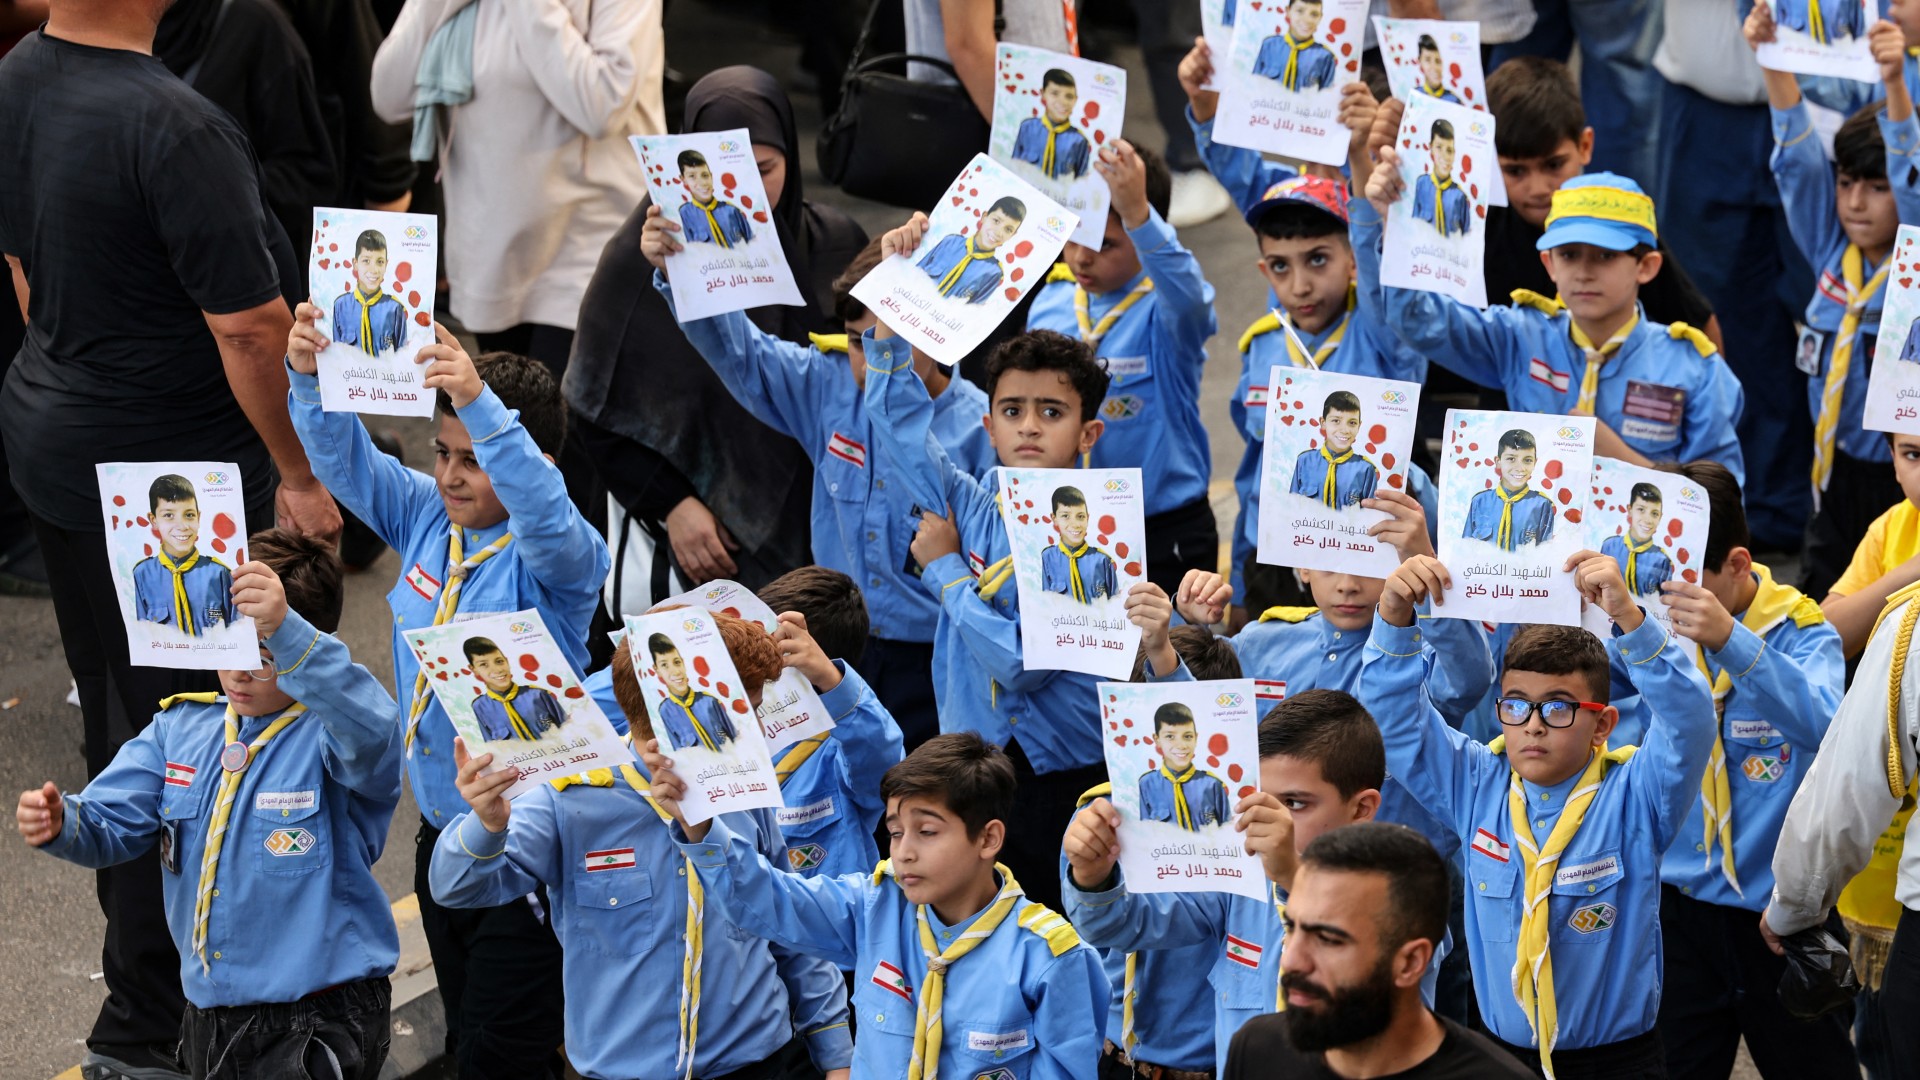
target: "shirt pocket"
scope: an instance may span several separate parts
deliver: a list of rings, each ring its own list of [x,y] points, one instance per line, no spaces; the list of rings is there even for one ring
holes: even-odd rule
[[[1609,942],[1615,925],[1619,920],[1620,884],[1624,877],[1618,847],[1577,856],[1563,855],[1556,869],[1551,891],[1550,936],[1552,941],[1583,945],[1604,945]]]
[[[1249,966],[1230,957],[1218,960],[1209,976],[1209,983],[1219,998],[1219,1007],[1232,1011],[1274,1012],[1279,994],[1279,984],[1276,965],[1279,945],[1268,945],[1255,966]]]
[[[855,1046],[855,1052],[865,1074],[875,1076],[903,1076],[911,1054],[917,1003],[877,984],[875,979],[892,977],[876,964],[865,981],[855,985],[851,1006],[859,1036]],[[855,977],[860,978],[861,972],[856,968]]]
[[[1025,1078],[1030,1074],[1036,1041],[1032,1015],[1022,1007],[1018,994],[1003,996],[1008,1008],[1000,1015],[984,1019],[962,1019],[950,1016],[944,1019],[945,1043],[965,1065],[962,1076],[975,1077],[982,1075],[994,1076],[997,1069],[1010,1078]]]
[[[829,441],[818,458],[816,466],[821,484],[830,498],[838,502],[864,503],[868,498],[869,473],[864,463],[870,452],[868,448],[831,431],[827,437]]]
[[[1778,730],[1763,720],[1731,719],[1725,722],[1722,732],[1726,767],[1732,784],[1753,784],[1760,791],[1782,787],[1790,771],[1794,752]]]
[[[1501,942],[1513,940],[1519,912],[1512,902],[1518,876],[1517,868],[1510,862],[1501,863],[1485,856],[1471,855],[1468,867],[1467,889],[1470,896],[1474,897],[1474,909],[1477,920],[1477,934],[1483,940]]]
[[[672,928],[653,925],[667,916],[653,900],[650,872],[635,866],[621,869],[573,872],[569,887],[576,911],[571,923],[576,931],[568,935],[567,947],[581,946],[611,956],[636,956],[655,946],[657,939],[679,941],[683,935],[685,912],[681,910]]]
[[[250,828],[241,834],[253,848],[257,868],[263,873],[284,876],[310,873],[331,864],[332,847],[327,815],[322,813],[320,785],[315,782],[288,790],[262,791],[249,795]]]

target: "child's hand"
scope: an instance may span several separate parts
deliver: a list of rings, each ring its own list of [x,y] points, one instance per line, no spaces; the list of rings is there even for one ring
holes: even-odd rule
[[[794,610],[777,614],[779,625],[772,636],[781,655],[784,667],[798,670],[819,693],[827,693],[838,686],[843,677],[839,669],[825,653],[809,633],[804,615]]]
[[[470,357],[453,334],[436,321],[433,326],[437,343],[421,348],[416,361],[431,361],[426,368],[423,385],[430,390],[446,390],[455,409],[463,408],[478,397],[485,387]]]
[[[297,372],[309,376],[317,374],[317,352],[325,349],[331,342],[317,328],[316,323],[323,313],[316,305],[304,301],[296,306],[294,323],[289,332],[287,359],[291,367]]]
[[[1378,604],[1378,613],[1387,624],[1403,628],[1413,626],[1417,619],[1417,606],[1424,602],[1442,603],[1444,599],[1444,592],[1452,587],[1450,572],[1438,559],[1430,555],[1418,554],[1409,557],[1386,579]]]
[[[1106,882],[1117,863],[1119,815],[1108,798],[1097,798],[1076,813],[1071,820],[1063,841],[1063,852],[1067,858],[1071,883],[1084,891],[1096,889]]]
[[[269,638],[279,628],[287,613],[288,607],[282,582],[270,567],[260,561],[250,561],[234,569],[231,590],[237,612],[254,620],[258,637],[262,640]]]
[[[456,769],[456,786],[461,796],[473,810],[474,815],[490,833],[498,834],[507,828],[510,814],[510,803],[504,796],[505,790],[518,779],[518,770],[510,767],[482,775],[482,771],[493,763],[494,755],[490,753],[470,758],[463,736],[456,736],[454,746]]]
[[[1401,199],[1404,194],[1406,186],[1400,171],[1397,151],[1390,145],[1381,148],[1376,155],[1377,167],[1373,169],[1367,180],[1365,196],[1383,218],[1387,215],[1390,207]]]
[[[922,510],[922,518],[910,547],[910,552],[923,571],[941,556],[962,552],[960,538],[952,511],[950,508],[944,516],[930,511]]]
[[[1289,891],[1298,863],[1291,812],[1270,792],[1255,792],[1239,801],[1235,808],[1235,829],[1245,834],[1244,846],[1248,854],[1258,857],[1269,880]]]
[[[1338,120],[1351,131],[1351,145],[1357,150],[1367,148],[1379,106],[1365,82],[1355,81],[1342,86],[1338,109]]]
[[[657,203],[649,206],[643,225],[640,244],[642,253],[648,263],[663,274],[667,273],[666,256],[685,250],[675,235],[683,230],[677,222],[665,216],[661,207]]]
[[[890,257],[894,255],[909,255],[917,248],[929,227],[929,220],[926,214],[916,211],[904,225],[888,231],[882,235],[882,249],[883,257]]]
[[[1907,46],[1904,34],[1899,25],[1883,17],[1874,23],[1869,31],[1870,49],[1880,68],[1882,79],[1888,84],[1904,84],[1904,70]]]
[[[1149,581],[1136,584],[1130,588],[1124,602],[1124,610],[1128,619],[1141,629],[1141,649],[1147,657],[1153,674],[1162,677],[1170,675],[1178,668],[1179,658],[1171,644],[1169,631],[1173,605],[1161,587]]]
[[[1175,599],[1179,613],[1189,623],[1208,626],[1219,623],[1225,616],[1226,608],[1232,597],[1232,588],[1218,573],[1191,568],[1182,579]]]
[[[1629,632],[1638,629],[1645,617],[1627,587],[1618,565],[1612,557],[1590,550],[1583,550],[1569,557],[1562,569],[1572,572],[1582,595],[1588,602],[1597,604],[1623,630]]]
[[[1670,579],[1662,584],[1662,599],[1671,613],[1674,631],[1684,637],[1694,641],[1706,650],[1716,652],[1726,646],[1735,624],[1732,616],[1714,594],[1703,587],[1677,579]]]
[[[1138,227],[1147,221],[1151,211],[1146,192],[1146,167],[1134,148],[1125,139],[1116,139],[1111,146],[1100,150],[1093,166],[1109,186],[1113,208],[1119,215],[1123,226],[1130,229]]]
[[[642,752],[641,759],[651,778],[651,796],[680,825],[690,841],[696,843],[704,839],[710,829],[711,819],[696,825],[687,824],[680,804],[688,793],[687,784],[674,772],[672,759],[665,756],[659,739],[647,740]]]
[[[41,789],[22,791],[16,811],[16,823],[21,836],[30,846],[41,847],[57,838],[63,828],[64,804],[58,788],[54,783],[46,782]]]
[[[1756,2],[1743,25],[1743,34],[1748,44],[1757,49],[1760,45],[1774,42],[1776,38],[1774,17],[1769,4],[1764,2]]]
[[[1382,486],[1371,498],[1360,501],[1361,507],[1386,512],[1390,517],[1369,527],[1368,534],[1391,545],[1403,561],[1418,555],[1435,555],[1423,508],[1417,499],[1409,494]]]
[[[1404,115],[1405,103],[1396,97],[1391,96],[1378,103],[1373,115],[1372,126],[1367,138],[1366,146],[1369,159],[1377,163],[1382,162],[1381,151],[1395,146],[1399,127]]]
[[[1204,37],[1197,37],[1193,48],[1178,64],[1177,77],[1189,100],[1190,108],[1196,121],[1205,123],[1213,119],[1217,109],[1218,92],[1203,88],[1213,75],[1213,62],[1210,49]]]

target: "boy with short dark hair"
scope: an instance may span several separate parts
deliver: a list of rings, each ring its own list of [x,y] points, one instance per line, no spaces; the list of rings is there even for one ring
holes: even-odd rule
[[[398,298],[383,292],[388,259],[388,243],[380,231],[369,229],[360,233],[356,240],[351,268],[354,278],[354,286],[334,301],[329,325],[337,342],[357,348],[369,357],[398,349],[406,337],[406,310]]]
[[[1082,604],[1115,596],[1118,587],[1117,569],[1112,556],[1089,543],[1090,513],[1085,496],[1077,487],[1061,486],[1051,496],[1051,512],[1058,539],[1041,550],[1042,591],[1065,594]]]
[[[1323,403],[1319,426],[1321,437],[1320,445],[1297,456],[1289,493],[1318,500],[1327,508],[1340,509],[1354,507],[1375,495],[1378,479],[1378,467],[1354,449],[1362,423],[1361,405],[1356,395],[1344,390],[1330,393]]]
[[[1636,596],[1659,596],[1662,584],[1674,577],[1674,567],[1671,559],[1657,542],[1656,531],[1663,514],[1663,497],[1659,488],[1650,483],[1638,482],[1633,485],[1629,493],[1627,533],[1607,536],[1600,546],[1601,553],[1613,558],[1620,567],[1629,590]]]
[[[1278,81],[1283,88],[1292,91],[1320,90],[1332,85],[1339,65],[1331,50],[1314,38],[1323,13],[1323,0],[1285,0],[1286,26],[1282,33],[1269,36],[1261,44],[1251,73]]]
[[[753,233],[746,215],[740,208],[717,197],[710,164],[698,151],[687,149],[677,156],[677,168],[688,198],[677,211],[687,242],[710,242],[725,248],[752,241]]]
[[[676,747],[702,746],[709,750],[717,750],[737,736],[728,712],[716,696],[698,690],[692,686],[684,658],[671,638],[661,633],[652,633],[646,641],[651,662],[669,696],[658,707],[668,735]]]
[[[942,297],[957,297],[969,304],[981,304],[998,291],[1005,276],[995,251],[1016,234],[1028,213],[1024,202],[1013,196],[1003,196],[995,201],[979,219],[978,228],[971,235],[949,234],[936,243],[915,265],[935,282],[936,294]]]
[[[1427,554],[1408,559],[1385,584],[1365,661],[1366,684],[1394,776],[1466,845],[1467,931],[1477,995],[1486,1025],[1518,1058],[1562,1079],[1663,1073],[1665,1062],[1653,1030],[1661,989],[1645,965],[1661,949],[1658,860],[1678,834],[1711,753],[1714,710],[1707,684],[1679,644],[1638,608],[1612,559],[1589,550],[1567,560],[1583,596],[1606,611],[1618,628],[1612,650],[1578,627],[1530,625],[1517,630],[1507,648],[1498,712],[1507,733],[1489,748],[1450,727],[1429,703],[1416,605],[1442,599],[1454,582],[1444,566]],[[1610,650],[1652,714],[1645,741],[1638,750],[1608,748],[1618,713],[1610,704]]]
[[[1077,85],[1071,73],[1058,68],[1049,68],[1044,72],[1040,94],[1044,115],[1023,119],[1018,127],[1012,153],[1013,160],[1033,165],[1046,180],[1077,179],[1087,174],[1092,146],[1084,134],[1072,126],[1072,115],[1077,99]]]
[[[1230,822],[1226,786],[1216,775],[1199,768],[1194,760],[1198,746],[1197,721],[1188,706],[1169,702],[1158,707],[1153,718],[1153,742],[1161,757],[1160,765],[1137,779],[1142,820],[1169,822],[1189,832]]]
[[[730,918],[749,932],[867,974],[852,995],[860,1031],[853,1051],[863,1077],[977,1077],[997,1071],[1037,1078],[1081,1078],[1093,1075],[1099,1058],[1098,1022],[1108,1006],[1109,987],[1096,954],[1082,943],[1064,917],[1027,898],[1009,869],[996,862],[1014,806],[1015,770],[1006,755],[974,733],[937,735],[887,772],[881,787],[891,845],[890,857],[869,874],[807,879],[778,872],[725,815],[694,826],[681,821],[683,853]],[[643,759],[654,776],[655,797],[677,818],[685,787],[668,760],[651,747]]]
[[[1415,91],[1433,99],[1461,105],[1459,97],[1446,87],[1443,77],[1444,63],[1437,41],[1431,34],[1422,33],[1417,40],[1416,61],[1422,77]]]
[[[201,516],[196,489],[185,477],[170,473],[156,478],[149,486],[150,523],[160,545],[159,551],[133,565],[135,620],[170,626],[185,636],[198,637],[206,630],[232,622],[232,571],[216,557],[198,550]]]
[[[421,350],[426,388],[435,392],[439,411],[434,476],[422,475],[377,450],[357,414],[322,411],[314,353],[329,343],[313,324],[318,309],[302,303],[288,341],[289,409],[295,428],[327,489],[400,555],[401,574],[387,597],[394,616],[393,657],[396,684],[406,689],[406,767],[423,821],[416,852],[417,875],[425,875],[439,831],[462,812],[453,759],[453,726],[429,689],[406,638],[411,630],[454,622],[460,614],[538,610],[553,640],[576,670],[586,662],[588,630],[611,559],[603,536],[576,511],[553,460],[565,440],[567,409],[551,372],[540,362],[502,352],[471,359],[449,332],[436,324],[436,343]],[[438,906],[425,887],[416,889],[447,1015],[449,1049],[463,1068],[490,1068],[534,1076],[553,1066],[562,1036],[561,953],[542,912],[516,897],[491,910],[453,913]],[[509,984],[462,977],[508,964],[521,974]]]
[[[1445,238],[1471,231],[1472,209],[1468,196],[1451,177],[1456,150],[1455,135],[1451,122],[1437,118],[1430,127],[1428,149],[1430,166],[1414,183],[1413,218],[1429,223]]]
[[[1500,477],[1497,485],[1472,495],[1462,536],[1497,545],[1501,551],[1512,552],[1521,547],[1551,540],[1559,509],[1548,495],[1530,485],[1538,460],[1538,452],[1534,434],[1524,429],[1510,429],[1497,440],[1495,465]]]
[[[503,652],[490,638],[472,637],[463,642],[463,652],[474,675],[483,685],[482,693],[472,701],[472,712],[487,741],[510,739],[536,741],[547,731],[562,725],[567,718],[556,697],[542,686],[515,684],[512,666]]]
[[[80,794],[63,797],[52,783],[21,795],[17,820],[26,841],[68,861],[94,868],[125,862],[159,845],[168,922],[181,959],[181,980],[188,1002],[179,1045],[184,1067],[195,1079],[311,1074],[375,1080],[386,1055],[390,976],[398,959],[398,939],[386,895],[373,875],[399,795],[400,733],[394,700],[333,634],[340,610],[342,568],[328,543],[275,528],[248,540],[254,560],[239,567],[231,601],[239,614],[253,618],[262,643],[257,669],[219,672],[224,694],[182,694],[163,701],[157,715]]]

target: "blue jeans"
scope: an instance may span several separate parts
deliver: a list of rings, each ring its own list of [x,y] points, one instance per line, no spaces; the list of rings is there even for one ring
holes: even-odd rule
[[[1538,19],[1532,31],[1520,41],[1494,46],[1489,72],[1512,56],[1533,55],[1567,61],[1577,40],[1582,53],[1581,94],[1588,122],[1595,130],[1595,151],[1590,171],[1610,171],[1628,175],[1650,192],[1658,186],[1660,161],[1656,149],[1662,80],[1651,64],[1665,26],[1661,0],[1534,0]]]

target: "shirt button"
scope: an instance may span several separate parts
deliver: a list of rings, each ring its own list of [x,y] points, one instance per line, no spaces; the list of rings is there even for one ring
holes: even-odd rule
[[[290,811],[283,809],[282,814],[284,818],[290,816]]]
[[[609,906],[617,906],[618,902],[617,898],[609,897]]]
[[[1330,652],[1326,656],[1327,661],[1332,662],[1337,661],[1337,654]]]
[[[887,487],[884,479],[876,479],[875,486],[879,489],[883,490]]]
[[[1545,829],[1545,823],[1543,819],[1539,820],[1536,820],[1534,824],[1535,829]]]
[[[1420,633],[1416,632],[1412,635],[1412,640],[1416,642],[1420,641],[1421,637]]]
[[[1486,890],[1487,886],[1486,882],[1482,881],[1478,883],[1478,890],[1483,892]]]
[[[1696,843],[1695,848],[1697,852],[1705,852],[1705,847],[1704,843]]]
[[[874,1019],[876,1023],[881,1023],[885,1021],[885,1014],[875,1014]]]
[[[431,751],[430,747],[422,745],[422,752],[424,756],[431,756]]]
[[[1759,745],[1765,746],[1770,743],[1770,738],[1762,736],[1759,740]]]
[[[835,482],[829,484],[829,488],[830,492],[837,492],[839,485]]]
[[[1551,800],[1551,792],[1543,792],[1540,799],[1544,802]]]
[[[212,891],[211,895],[216,898],[217,898],[221,895],[220,890],[216,888]]]
[[[870,584],[875,587],[879,587],[881,584],[881,579],[876,576],[870,579]]]
[[[867,532],[867,538],[869,541],[873,541],[877,540],[877,532],[871,530]]]
[[[1681,891],[1686,895],[1691,895],[1692,891],[1690,886],[1682,886]]]
[[[686,870],[684,866],[681,867],[676,870],[677,876],[685,876]]]
[[[215,951],[212,957],[216,960],[222,959],[222,953],[218,951]]]
[[[1010,717],[1009,720],[1010,726],[1018,723],[1017,717]]]
[[[1343,633],[1337,630],[1332,633],[1333,638],[1337,640],[1341,639]]]
[[[442,816],[440,811],[436,809],[432,811],[433,816],[437,818]]]

